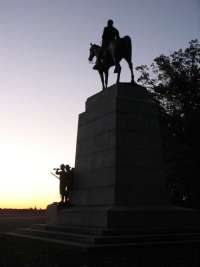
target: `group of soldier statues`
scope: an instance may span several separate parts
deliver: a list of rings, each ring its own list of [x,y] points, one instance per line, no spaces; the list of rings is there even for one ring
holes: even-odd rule
[[[61,200],[60,204],[70,204],[70,194],[69,194],[72,189],[73,181],[74,168],[72,168],[68,165],[61,164],[60,167],[61,168],[54,168],[55,173],[52,173],[54,176],[60,180],[60,185],[59,185]]]

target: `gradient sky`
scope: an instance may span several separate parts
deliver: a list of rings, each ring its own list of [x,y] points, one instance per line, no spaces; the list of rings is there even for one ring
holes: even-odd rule
[[[115,26],[119,29],[121,36],[130,35],[133,43],[133,60],[134,66],[151,63],[154,58],[162,53],[167,55],[179,48],[185,48],[191,39],[200,38],[200,0],[192,0],[97,0],[0,0],[0,162],[1,166],[0,183],[0,208],[9,207],[17,208],[42,207],[59,199],[58,188],[58,180],[49,174],[53,167],[57,167],[62,163],[74,165],[77,129],[78,114],[84,111],[86,98],[101,90],[101,84],[97,72],[92,70],[92,65],[88,63],[89,46],[90,42],[100,43],[103,28],[110,17],[114,20]],[[130,75],[126,64],[122,64],[122,81],[130,81]],[[116,77],[111,71],[109,82],[110,85],[115,81]]]

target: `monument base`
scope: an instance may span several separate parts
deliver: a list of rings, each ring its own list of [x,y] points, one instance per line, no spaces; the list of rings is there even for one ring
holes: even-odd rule
[[[99,238],[105,239],[105,233],[110,235],[111,238],[114,233],[115,236],[123,234],[129,236],[129,239],[133,241],[131,238],[131,233],[138,236],[141,234],[152,235],[170,235],[176,233],[186,234],[193,232],[200,232],[200,219],[199,212],[195,210],[177,207],[140,207],[109,207],[76,207],[61,209],[56,204],[48,205],[47,214],[47,225],[50,227],[59,227],[67,229],[73,229],[79,232],[79,229],[84,232],[89,232],[92,236],[98,228]],[[121,244],[123,243],[121,239],[119,239]],[[105,241],[108,245],[108,240]]]
[[[47,224],[43,225],[34,225],[29,228],[19,229],[13,233],[7,234],[7,238],[11,244],[16,241],[26,249],[26,255],[31,254],[33,247],[38,249],[37,254],[42,255],[41,257],[48,258],[48,266],[51,266],[51,262],[55,262],[56,266],[64,266],[69,263],[73,266],[104,267],[126,267],[130,266],[143,267],[151,266],[160,267],[166,266],[171,267],[195,267],[200,266],[200,219],[199,212],[195,210],[173,207],[156,208],[152,207],[147,208],[143,207],[134,208],[120,207],[95,207],[82,207],[60,208],[58,204],[54,203],[48,207],[47,214]],[[67,255],[67,259],[66,263],[63,255]],[[55,251],[59,257],[55,259]]]
[[[28,229],[22,229],[14,233],[7,234],[5,237],[10,252],[10,247],[15,247],[17,253],[12,253],[12,256],[7,259],[5,266],[14,266],[8,263],[12,259],[17,267],[23,266],[15,263],[19,261],[19,253],[24,253],[23,260],[24,266],[31,266],[35,267],[40,266],[57,267],[70,266],[79,267],[83,266],[92,267],[127,267],[131,266],[138,267],[145,267],[149,266],[160,267],[195,267],[200,266],[200,232],[193,230],[182,232],[179,229],[174,232],[170,229],[164,233],[154,232],[146,233],[133,233],[124,229],[122,231],[111,229],[107,232],[98,228],[72,227],[41,225],[35,225]]]

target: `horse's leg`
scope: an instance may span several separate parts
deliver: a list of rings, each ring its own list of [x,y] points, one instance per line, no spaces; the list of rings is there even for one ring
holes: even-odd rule
[[[119,63],[118,62],[118,66],[117,79],[117,83],[121,82],[120,81],[121,67]]]
[[[112,61],[114,61],[115,69],[114,68],[114,73],[118,73],[121,72],[121,67],[119,61],[120,63],[120,59],[117,57]]]
[[[105,72],[105,85],[106,89],[108,85],[108,75],[109,71],[107,69]]]
[[[127,61],[131,72],[131,83],[134,83],[134,78],[133,69],[133,65],[131,61]]]
[[[115,65],[114,72],[114,73],[118,73],[119,72],[121,67],[120,66],[119,61],[120,63],[120,60],[116,52],[117,52],[117,50],[116,45],[113,45],[113,43],[110,47],[110,51],[113,63],[114,67]]]
[[[104,78],[103,71],[99,71],[100,79],[101,77],[102,86],[102,90],[106,89],[105,88],[104,82]]]

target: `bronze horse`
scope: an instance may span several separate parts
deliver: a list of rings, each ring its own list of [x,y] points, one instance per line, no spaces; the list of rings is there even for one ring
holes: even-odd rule
[[[117,81],[115,82],[119,83],[120,79],[121,68],[120,63],[121,60],[124,59],[126,60],[129,66],[131,73],[131,82],[134,83],[133,65],[132,62],[132,49],[131,40],[129,36],[125,36],[125,37],[119,39],[110,44],[109,46],[103,54],[104,54],[101,59],[101,66],[98,70],[101,80],[103,89],[107,88],[108,82],[109,67],[115,66],[116,71],[114,72],[117,72]],[[90,50],[90,54],[88,59],[91,63],[94,57],[98,58],[100,51],[101,47],[95,44],[89,44],[91,45]]]

